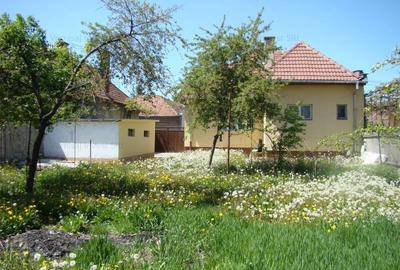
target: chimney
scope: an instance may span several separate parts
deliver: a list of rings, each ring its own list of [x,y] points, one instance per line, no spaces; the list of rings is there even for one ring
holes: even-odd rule
[[[110,52],[106,50],[101,50],[100,53],[100,71],[101,79],[103,80],[104,84],[104,90],[107,96],[109,92],[110,80]]]
[[[366,82],[367,78],[367,73],[364,73],[363,70],[354,70],[353,73],[358,79],[359,81],[363,81],[365,80]]]
[[[266,61],[266,67],[268,68],[272,67],[274,60],[274,51],[276,50],[275,37],[273,36],[267,36],[265,37],[264,38],[264,43],[266,48],[270,49],[270,54],[269,52],[268,58]]]
[[[275,46],[275,37],[273,36],[267,36],[265,37],[264,38],[264,43],[266,47]]]

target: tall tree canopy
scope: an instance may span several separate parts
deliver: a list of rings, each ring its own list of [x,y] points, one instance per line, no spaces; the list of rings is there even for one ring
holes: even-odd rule
[[[215,128],[216,132],[213,142],[213,148],[210,158],[211,165],[213,153],[218,138],[223,132],[228,131],[228,164],[229,162],[229,144],[230,132],[233,123],[242,130],[249,130],[254,128],[255,121],[262,120],[264,116],[274,116],[279,110],[276,94],[274,90],[281,86],[279,82],[272,80],[272,74],[266,67],[271,59],[271,55],[275,49],[275,45],[265,46],[263,38],[270,27],[261,20],[262,11],[255,18],[238,27],[227,26],[224,21],[214,32],[206,31],[204,36],[196,36],[192,46],[194,53],[185,69],[184,77],[179,86],[180,92],[177,97],[184,103],[191,116],[191,128],[200,126],[206,128]]]
[[[126,84],[132,86],[131,90],[136,93],[145,94],[153,93],[165,85],[168,72],[163,61],[169,45],[174,45],[179,37],[179,28],[174,21],[172,16],[175,9],[162,9],[156,5],[138,0],[102,0],[110,15],[107,25],[88,24],[88,40],[85,55],[80,56],[69,49],[64,42],[48,43],[45,32],[34,18],[30,17],[24,18],[18,14],[14,21],[7,15],[2,15],[0,19],[0,95],[1,105],[0,112],[1,122],[26,123],[31,123],[39,130],[33,146],[27,178],[26,189],[28,193],[33,193],[34,180],[40,149],[46,128],[56,121],[71,116],[81,105],[79,101],[90,90],[94,89],[99,80],[91,71],[94,69],[107,74],[107,77],[117,77]]]

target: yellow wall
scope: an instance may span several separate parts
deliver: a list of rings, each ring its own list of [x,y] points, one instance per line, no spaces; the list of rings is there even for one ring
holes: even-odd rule
[[[185,147],[190,147],[190,140],[192,143],[191,147],[203,147],[207,148],[212,146],[213,138],[216,133],[216,129],[209,129],[197,128],[189,131],[188,127],[188,123],[185,123]],[[255,148],[257,144],[259,139],[263,139],[263,135],[261,131],[256,130],[250,134],[250,132],[240,133],[236,132],[232,132],[231,141],[231,146],[235,148]],[[227,147],[227,132],[224,132],[221,142],[218,138],[217,147]]]
[[[123,119],[119,123],[119,159],[133,159],[142,157],[146,157],[154,155],[155,147],[155,126],[156,120]],[[128,129],[135,129],[135,137],[128,137]],[[151,133],[149,137],[144,137],[144,131],[147,130]]]
[[[322,148],[317,149],[317,143],[324,137],[334,134],[353,130],[353,93],[355,93],[355,111],[356,115],[355,128],[362,127],[363,123],[364,93],[362,84],[357,91],[355,85],[345,84],[295,84],[287,86],[280,90],[281,100],[282,104],[295,104],[300,101],[303,104],[312,104],[312,120],[306,120],[306,129],[303,141],[303,146],[300,150],[310,151],[317,150],[330,150]],[[336,117],[337,104],[347,104],[347,120],[337,120]]]
[[[297,150],[313,151],[320,150],[328,150],[330,149],[317,148],[317,144],[323,137],[337,133],[353,130],[353,103],[352,101],[354,90],[356,94],[356,128],[361,127],[363,122],[364,93],[362,84],[357,91],[354,84],[293,84],[286,86],[279,91],[282,105],[295,104],[300,101],[304,104],[312,104],[313,110],[313,120],[306,120],[306,131],[303,140],[303,147]],[[190,115],[185,116],[185,147],[211,147],[215,130],[198,128],[189,131],[189,124],[191,120]],[[231,137],[232,147],[238,147],[255,148],[259,138],[264,139],[265,146],[270,150],[270,144],[260,131],[257,131],[252,134],[235,134]],[[336,104],[347,104],[347,120],[336,120]],[[217,143],[217,147],[226,147],[227,143],[226,134],[224,134],[223,141]]]

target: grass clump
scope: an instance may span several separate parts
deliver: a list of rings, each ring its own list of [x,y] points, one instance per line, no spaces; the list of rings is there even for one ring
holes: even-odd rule
[[[81,269],[89,269],[89,267],[93,265],[102,266],[115,266],[122,263],[123,259],[124,259],[122,250],[105,237],[97,237],[92,239],[86,243],[80,248],[76,250],[76,258],[77,266]]]

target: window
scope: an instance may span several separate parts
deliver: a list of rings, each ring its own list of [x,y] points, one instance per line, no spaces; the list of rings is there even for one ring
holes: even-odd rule
[[[299,115],[301,115],[304,119],[305,120],[312,120],[313,116],[312,105],[310,104],[306,104],[308,105],[298,105],[300,106],[294,105],[288,105],[289,108],[297,108],[298,110]]]
[[[150,137],[150,131],[146,130],[144,130],[144,137]]]
[[[128,131],[128,136],[130,137],[134,137],[135,135],[135,129],[133,129],[129,128]]]
[[[312,105],[301,105],[300,108],[300,115],[306,120],[312,120]]]
[[[347,120],[347,105],[345,104],[338,104],[337,107],[337,120]]]

